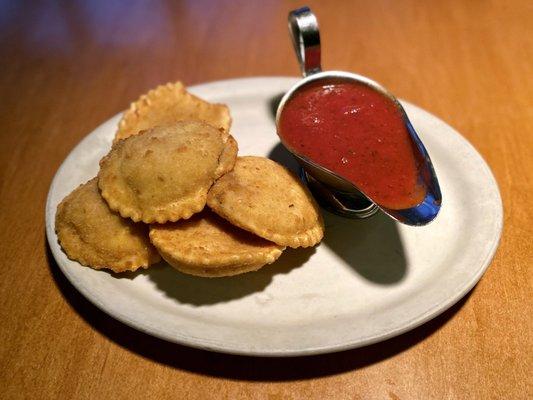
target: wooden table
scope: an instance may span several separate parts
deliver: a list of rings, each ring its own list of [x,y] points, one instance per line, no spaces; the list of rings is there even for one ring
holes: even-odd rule
[[[309,2],[320,21],[323,45],[323,67],[356,71],[380,81],[393,92],[439,116],[468,138],[492,167],[504,199],[505,225],[500,247],[490,268],[473,291],[449,311],[418,329],[383,343],[356,350],[308,358],[267,359],[230,356],[194,350],[160,341],[124,326],[96,309],[66,281],[47,249],[44,230],[44,206],[48,188],[55,171],[74,145],[97,125],[125,108],[132,99],[158,84],[179,79],[189,84],[235,77],[299,74],[286,31],[286,13],[302,3],[277,1],[89,2],[2,2],[0,14],[0,213],[1,278],[0,283],[0,388],[2,398],[65,399],[144,398],[377,399],[532,399],[532,327],[531,278],[532,250],[533,48],[533,7],[531,1],[384,1]]]

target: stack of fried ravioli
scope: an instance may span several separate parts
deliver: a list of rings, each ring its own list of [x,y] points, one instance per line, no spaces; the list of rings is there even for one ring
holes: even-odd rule
[[[207,277],[229,276],[256,270],[278,259],[286,247],[307,247],[316,245],[323,238],[324,228],[318,205],[297,177],[272,160],[256,156],[237,157],[238,145],[230,133],[231,118],[228,107],[222,104],[211,104],[187,92],[180,82],[161,86],[140,97],[122,117],[111,151],[101,160],[99,175],[77,188],[59,204],[56,217],[56,230],[60,244],[69,258],[96,269],[107,268],[115,272],[132,271],[158,262],[161,256],[171,265],[184,273]]]

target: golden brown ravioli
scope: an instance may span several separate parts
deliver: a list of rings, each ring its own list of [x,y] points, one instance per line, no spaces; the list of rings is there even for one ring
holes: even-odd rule
[[[238,157],[233,170],[220,178],[209,191],[207,205],[216,213],[235,225],[282,246],[297,247],[306,247],[315,245],[322,239],[324,231],[323,221],[318,207],[311,195],[298,178],[276,162],[262,157],[249,156]]]
[[[161,259],[159,255],[148,239],[148,227],[143,224],[138,224],[128,219],[124,219],[110,210],[98,191],[96,177],[76,189],[71,193],[58,205],[55,223],[55,229],[61,246],[69,258],[96,269],[107,268],[116,272],[133,271],[141,267],[145,268]]]
[[[274,262],[282,253],[284,247],[275,244],[234,226],[207,209],[187,220],[160,225],[154,224],[150,226],[150,239],[167,262],[182,272],[198,276],[213,277],[229,276],[256,270],[267,264]]]
[[[223,104],[214,104],[203,100],[189,93],[181,82],[177,82],[158,86],[158,87],[141,96],[137,101],[133,102],[120,120],[115,138],[115,142],[156,126],[167,125],[186,120],[196,120],[203,121],[217,128],[222,128],[227,134],[231,125],[231,119],[228,107]]]
[[[237,152],[236,143],[231,137],[227,137],[219,130],[205,123],[197,121],[182,121],[169,126],[157,127],[115,143],[110,152],[101,160],[98,182],[102,195],[112,210],[118,211],[122,216],[147,223],[174,221],[188,218],[204,208],[208,191],[215,179],[232,168]]]

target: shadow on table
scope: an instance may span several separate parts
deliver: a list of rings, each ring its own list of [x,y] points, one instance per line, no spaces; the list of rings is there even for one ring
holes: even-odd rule
[[[257,381],[284,381],[315,378],[359,369],[392,357],[406,350],[432,335],[450,320],[466,302],[471,292],[447,311],[424,325],[400,336],[383,342],[358,349],[323,355],[283,358],[269,358],[229,355],[193,349],[150,336],[127,326],[107,315],[87,300],[70,284],[57,265],[47,245],[46,252],[50,271],[57,286],[69,304],[88,324],[120,346],[156,362],[176,368],[201,374],[229,379]]]

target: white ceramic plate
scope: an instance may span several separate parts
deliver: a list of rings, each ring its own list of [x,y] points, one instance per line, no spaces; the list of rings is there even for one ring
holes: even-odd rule
[[[488,266],[497,247],[502,227],[502,205],[497,185],[486,163],[470,144],[448,125],[430,114],[403,101],[406,111],[429,152],[438,175],[443,195],[443,208],[435,221],[424,228],[402,226],[380,214],[366,220],[348,220],[324,212],[327,235],[316,249],[288,250],[276,263],[257,272],[228,278],[208,279],[184,275],[163,264],[138,273],[116,275],[83,267],[67,258],[58,245],[54,227],[56,205],[74,188],[96,175],[100,158],[108,152],[120,115],[108,120],[89,135],[71,152],[59,169],[51,185],[46,206],[46,224],[48,241],[58,265],[69,280],[81,293],[102,310],[126,324],[149,334],[174,342],[204,349],[250,355],[287,356],[322,353],[358,347],[387,339],[416,327],[445,311],[467,293],[480,278]],[[294,163],[280,145],[275,133],[274,116],[276,100],[296,82],[296,78],[271,77],[228,80],[191,87],[192,92],[210,101],[228,103],[233,117],[232,133],[238,141],[241,155],[257,155],[268,156],[295,168]]]

